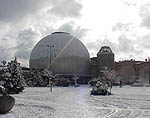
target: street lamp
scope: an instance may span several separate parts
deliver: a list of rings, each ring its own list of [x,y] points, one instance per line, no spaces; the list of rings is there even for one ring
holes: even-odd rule
[[[149,85],[150,83],[150,61],[148,64],[148,68],[149,78]]]
[[[49,69],[52,76],[51,66],[52,58],[52,53],[51,52],[52,50],[51,49],[55,46],[53,45],[47,45],[48,48],[49,46]],[[51,82],[49,78],[49,83],[48,83],[50,86],[50,91],[52,91],[52,79],[51,77]]]

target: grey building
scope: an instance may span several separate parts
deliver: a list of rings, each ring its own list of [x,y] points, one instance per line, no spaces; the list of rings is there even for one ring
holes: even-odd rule
[[[98,67],[97,57],[92,57],[91,60],[91,64],[90,68],[92,77],[98,77],[99,74]]]
[[[91,58],[91,72],[93,77],[95,77],[102,76],[102,72],[100,71],[104,70],[104,67],[106,67],[110,70],[112,70],[114,65],[114,54],[111,49],[111,48],[107,46],[105,46],[101,47],[101,48],[97,54],[97,57]]]
[[[67,75],[74,76],[72,75],[85,76],[90,76],[90,58],[89,53],[87,49],[80,40],[79,40],[68,33],[64,32],[55,32],[45,37],[38,42],[33,49],[30,58],[29,65],[31,69],[44,69],[46,68],[50,70],[55,74]]]

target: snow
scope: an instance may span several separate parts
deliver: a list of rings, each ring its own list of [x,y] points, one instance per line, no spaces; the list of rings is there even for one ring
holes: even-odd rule
[[[24,92],[20,94],[11,95],[16,98],[16,103],[14,107],[9,113],[4,115],[0,115],[0,118],[150,118],[150,88],[148,87],[132,87],[126,86],[122,88],[118,87],[113,87],[112,91],[113,95],[105,96],[94,96],[90,95],[90,92],[91,88],[87,86],[81,86],[77,88],[71,87],[55,87],[53,88],[53,92],[50,92],[50,88],[46,87],[41,88],[39,87],[30,87],[26,88]]]

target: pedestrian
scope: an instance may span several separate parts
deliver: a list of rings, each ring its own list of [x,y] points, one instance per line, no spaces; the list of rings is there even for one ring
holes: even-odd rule
[[[120,83],[119,84],[121,89],[122,87],[122,81],[120,79]]]

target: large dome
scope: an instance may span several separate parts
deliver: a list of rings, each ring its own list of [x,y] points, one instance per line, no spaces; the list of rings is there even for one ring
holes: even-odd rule
[[[68,33],[62,32],[56,32],[45,37],[36,44],[32,51],[30,58],[30,63],[29,61],[30,68],[35,69],[46,69],[44,68],[50,69],[51,67],[52,72],[56,74],[61,74],[72,75],[76,74],[85,76],[88,75],[89,75],[90,57],[88,51],[81,41],[74,37]]]

